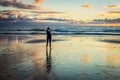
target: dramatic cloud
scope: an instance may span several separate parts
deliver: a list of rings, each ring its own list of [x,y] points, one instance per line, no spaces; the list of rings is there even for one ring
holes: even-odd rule
[[[89,4],[83,4],[85,5],[81,5],[81,7],[86,8],[91,8],[91,5]]]
[[[0,0],[0,5],[6,7],[12,6],[13,7],[24,9],[34,9],[41,10],[42,8],[43,7],[32,5],[33,4],[28,4],[21,1],[13,0]]]
[[[114,9],[115,9],[120,7],[117,5],[109,5],[105,7],[107,8]]]
[[[0,21],[20,21],[21,20],[28,21],[32,20],[30,21],[37,21],[35,22],[40,21],[47,21],[52,22],[50,21],[55,22],[53,21],[57,22],[55,21],[60,22],[66,22],[70,20],[66,19],[58,18],[53,17],[55,18],[49,16],[49,14],[54,14],[54,15],[58,14],[62,14],[64,12],[58,12],[48,11],[44,12],[40,11],[42,12],[38,11],[26,10],[2,10],[4,11],[0,11]]]
[[[24,18],[29,19],[41,19],[45,18],[47,21],[47,19],[51,21],[63,21],[63,18],[62,20],[58,19],[48,18],[46,17],[51,17],[49,15],[53,14],[54,16],[54,17],[58,14],[62,14],[65,12],[59,12],[49,11],[45,11],[31,10],[25,10],[21,9],[23,10],[6,10],[0,11],[0,18],[4,19],[8,19],[6,18],[10,19],[8,20],[13,19],[23,18],[26,19]]]

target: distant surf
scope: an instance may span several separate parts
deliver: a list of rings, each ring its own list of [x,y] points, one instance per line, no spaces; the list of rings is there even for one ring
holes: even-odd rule
[[[111,26],[107,27],[109,26],[105,27],[107,26],[67,26],[53,25],[49,26],[51,25],[44,26],[46,25],[42,26],[28,26],[30,27],[26,26],[19,26],[21,27],[13,26],[9,27],[11,26],[1,27],[0,28],[0,34],[44,34],[46,33],[46,29],[47,27],[51,27],[52,31],[53,34],[56,35],[120,35],[120,27]]]

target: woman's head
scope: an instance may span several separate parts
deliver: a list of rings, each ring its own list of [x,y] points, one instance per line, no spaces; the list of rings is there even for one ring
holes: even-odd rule
[[[47,27],[47,30],[50,30],[50,27]]]

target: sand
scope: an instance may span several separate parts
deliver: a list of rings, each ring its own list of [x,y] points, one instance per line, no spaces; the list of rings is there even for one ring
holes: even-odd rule
[[[0,37],[0,80],[120,80],[120,38],[119,36],[105,35],[66,35],[68,36],[62,35],[55,35],[53,36],[52,49],[46,49],[46,37],[47,36],[38,34],[39,35],[7,35],[1,34]]]

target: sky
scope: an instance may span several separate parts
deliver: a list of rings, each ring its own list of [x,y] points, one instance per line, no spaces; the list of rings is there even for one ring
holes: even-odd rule
[[[8,18],[12,16],[10,15],[14,15],[14,17],[18,18],[19,15],[19,17],[32,18],[36,18],[44,20],[46,19],[50,20],[51,18],[55,20],[67,20],[84,21],[89,21],[97,19],[116,19],[120,18],[120,0],[0,0],[0,18]]]
[[[46,3],[42,4],[48,8],[53,9],[59,11],[67,12],[71,18],[79,20],[96,19],[111,18],[119,18],[120,14],[120,0],[46,0]],[[109,12],[114,12],[112,13]]]

